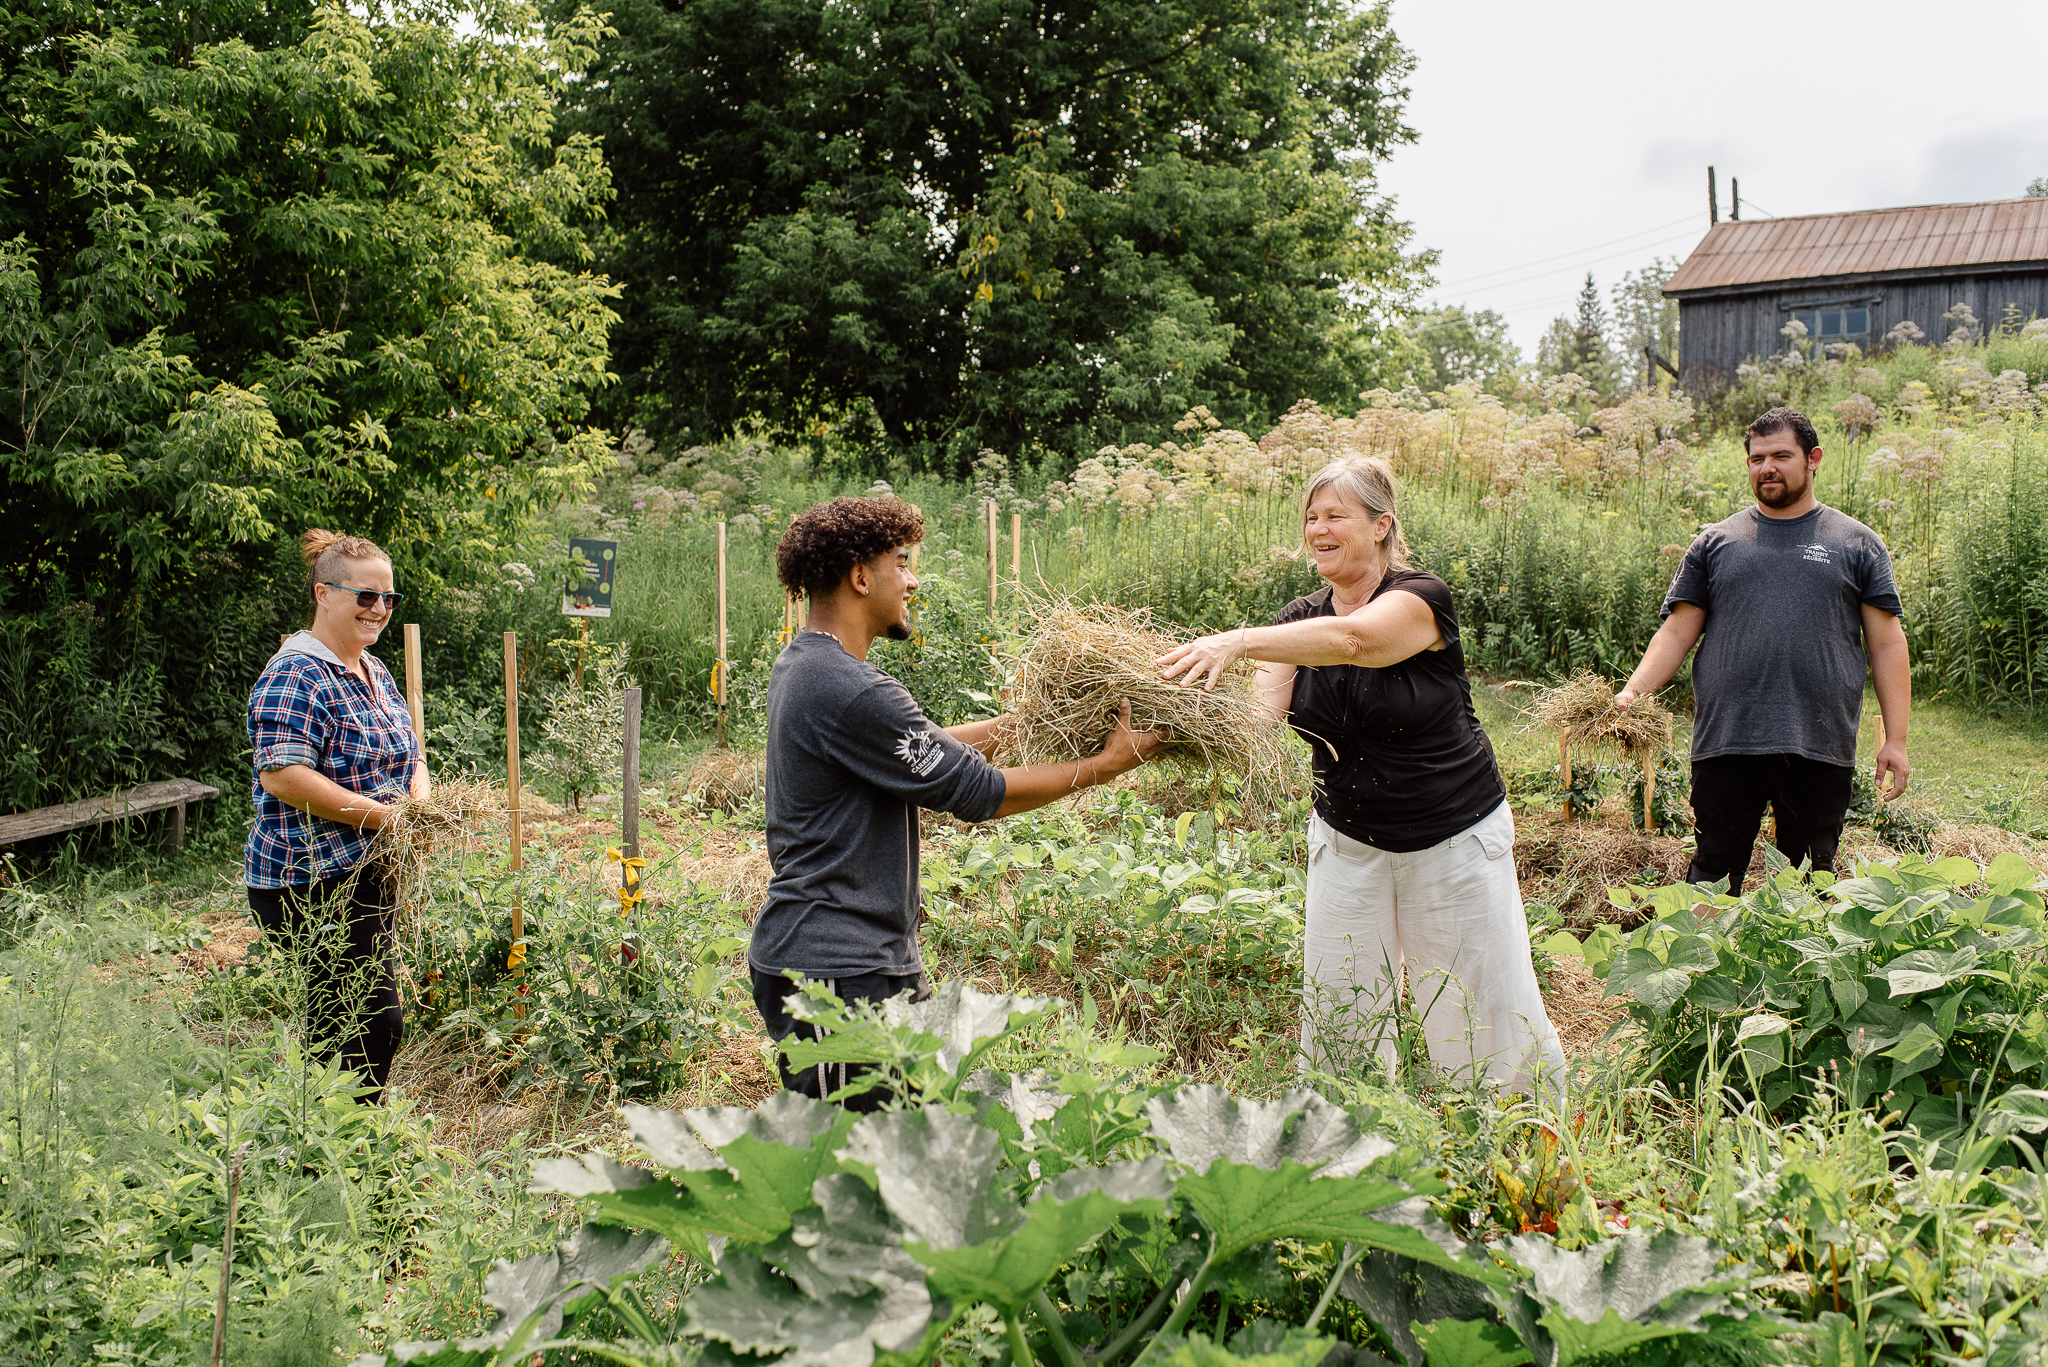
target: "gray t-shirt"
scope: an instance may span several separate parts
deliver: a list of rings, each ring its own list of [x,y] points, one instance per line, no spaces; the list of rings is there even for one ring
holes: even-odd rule
[[[1693,759],[1742,754],[1795,754],[1824,763],[1853,767],[1867,663],[1861,616],[1862,604],[1902,617],[1889,554],[1873,530],[1824,504],[1794,520],[1771,519],[1752,507],[1703,530],[1687,550],[1661,609],[1667,618],[1679,603],[1694,603],[1708,613],[1692,671],[1696,709],[1691,751]]]
[[[810,977],[830,979],[869,973],[907,975],[922,972],[916,933],[920,915],[919,807],[948,811],[971,823],[991,819],[1007,793],[1002,773],[973,748],[946,734],[925,717],[902,684],[881,670],[849,655],[835,638],[808,630],[797,635],[773,665],[767,696],[766,837],[773,878],[750,941],[749,962],[765,972],[795,969]]]

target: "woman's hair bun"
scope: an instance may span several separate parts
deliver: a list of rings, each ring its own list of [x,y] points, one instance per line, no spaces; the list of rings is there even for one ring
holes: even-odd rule
[[[304,532],[300,538],[303,559],[309,568],[315,566],[323,554],[345,538],[340,534],[322,528],[313,528]]]

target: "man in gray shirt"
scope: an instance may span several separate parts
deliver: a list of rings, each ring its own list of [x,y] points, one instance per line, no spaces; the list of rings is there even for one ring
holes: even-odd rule
[[[1616,702],[1622,708],[1671,679],[1697,641],[1693,678],[1696,707],[1691,756],[1697,844],[1687,880],[1698,884],[1726,877],[1731,891],[1740,892],[1766,803],[1777,816],[1777,846],[1789,860],[1831,869],[1850,798],[1866,670],[1873,680],[1886,731],[1876,764],[1882,800],[1904,793],[1910,773],[1906,747],[1911,701],[1908,649],[1889,555],[1874,531],[1816,499],[1813,483],[1824,454],[1808,418],[1782,406],[1766,412],[1745,430],[1748,473],[1757,505],[1703,530],[1688,549],[1663,604],[1664,621]]]
[[[808,621],[773,666],[767,697],[766,836],[773,876],[748,949],[755,1001],[771,1036],[779,1042],[803,1027],[786,1010],[794,975],[823,982],[847,1002],[927,992],[919,949],[919,808],[947,811],[971,823],[1021,813],[1133,769],[1162,744],[1154,733],[1133,733],[1125,705],[1099,754],[1068,763],[999,769],[988,761],[996,720],[941,729],[926,718],[901,683],[866,660],[876,637],[909,638],[908,597],[918,587],[908,550],[924,538],[921,514],[895,499],[841,497],[793,518],[775,552],[783,586],[809,596]],[[783,1067],[784,1086],[814,1097],[829,1096],[851,1080],[843,1064],[795,1072]],[[869,1109],[882,1099],[873,1091],[847,1101],[855,1109]]]

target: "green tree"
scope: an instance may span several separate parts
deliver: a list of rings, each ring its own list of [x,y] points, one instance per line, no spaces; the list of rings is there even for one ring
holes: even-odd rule
[[[1258,422],[1307,395],[1346,404],[1403,349],[1398,318],[1428,257],[1407,252],[1408,230],[1373,188],[1372,163],[1412,135],[1399,119],[1409,58],[1393,38],[1386,9],[1321,0],[1095,0],[1055,7],[991,0],[901,6],[885,0],[622,0],[566,126],[603,140],[620,199],[601,262],[632,286],[621,308],[618,410],[652,432],[708,438],[759,412],[790,428],[856,412],[873,415],[893,446],[949,455],[1158,432],[1195,403]]]
[[[1446,306],[1419,314],[1411,328],[1411,337],[1427,356],[1434,379],[1431,388],[1441,389],[1457,383],[1471,384],[1504,397],[1512,394],[1521,376],[1522,355],[1510,337],[1506,318],[1491,309],[1469,312],[1462,306]]]
[[[250,596],[287,534],[318,521],[375,536],[416,568],[429,568],[578,485],[607,442],[584,424],[591,391],[605,381],[611,284],[574,264],[580,234],[608,191],[601,159],[589,139],[554,140],[553,106],[562,70],[585,61],[601,29],[587,14],[540,31],[534,11],[516,5],[479,11],[463,34],[439,6],[329,7],[293,0],[255,7],[215,0],[170,4],[0,1],[0,106],[7,110],[0,174],[0,614],[70,600],[160,664],[166,743],[215,753],[240,730],[226,703],[254,674],[245,656],[262,642],[221,637],[235,595]]]
[[[1626,272],[1611,294],[1615,334],[1619,347],[1618,372],[1625,381],[1630,372],[1648,378],[1645,347],[1653,347],[1671,364],[1677,365],[1679,342],[1679,309],[1676,301],[1666,298],[1661,291],[1680,265],[1678,258],[1656,258],[1644,269]]]
[[[1594,278],[1590,271],[1576,299],[1574,316],[1554,319],[1538,348],[1539,369],[1548,374],[1577,373],[1604,396],[1612,391],[1615,367],[1608,339],[1611,325]]]

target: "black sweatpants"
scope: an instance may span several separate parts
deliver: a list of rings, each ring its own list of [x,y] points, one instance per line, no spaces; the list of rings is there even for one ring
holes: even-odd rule
[[[789,1014],[784,1000],[801,989],[786,976],[755,968],[750,970],[754,999],[769,1034],[778,1044],[794,1033],[804,1039],[818,1039],[823,1032]],[[923,973],[903,976],[871,973],[845,978],[820,980],[844,1002],[882,1001],[909,990],[918,1002],[931,995]],[[871,1069],[867,1065],[823,1064],[793,1072],[785,1059],[777,1058],[783,1087],[815,1099],[825,1099]],[[891,1097],[888,1088],[876,1088],[842,1102],[847,1111],[876,1112]]]
[[[1796,867],[1804,858],[1815,869],[1832,869],[1851,796],[1854,769],[1787,754],[1717,756],[1693,761],[1691,801],[1696,821],[1696,851],[1688,873],[1688,882],[1710,882],[1726,876],[1732,893],[1740,893],[1767,803],[1777,817],[1776,847]]]
[[[304,980],[305,1037],[323,1060],[336,1058],[359,1073],[373,1091],[364,1101],[380,1100],[404,1032],[392,941],[395,906],[387,881],[379,869],[366,867],[356,873],[277,889],[248,888],[249,903],[266,936],[296,961]]]

